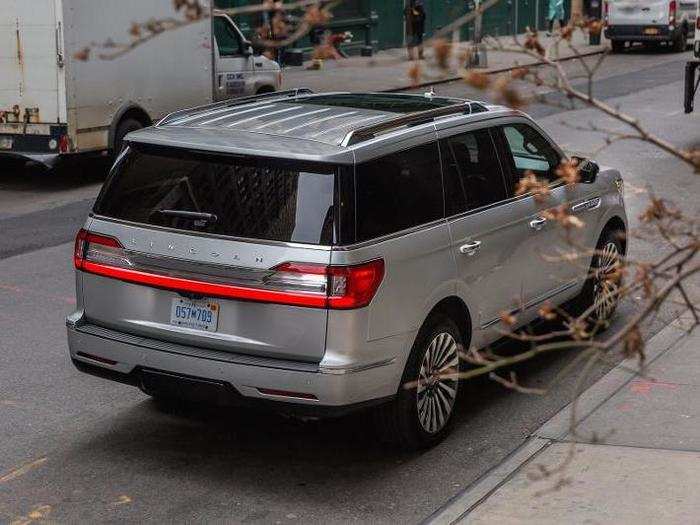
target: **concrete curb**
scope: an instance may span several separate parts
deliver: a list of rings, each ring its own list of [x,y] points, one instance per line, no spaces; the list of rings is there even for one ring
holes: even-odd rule
[[[422,522],[423,525],[451,525],[459,521],[511,479],[551,444],[564,439],[568,433],[568,421],[571,404],[569,404],[547,421],[522,444],[500,463],[453,497]],[[624,360],[587,389],[579,400],[577,408],[583,421],[632,380],[633,376],[623,368]],[[651,364],[685,338],[686,333],[679,324],[685,316],[681,315],[652,337],[647,343],[647,363]]]

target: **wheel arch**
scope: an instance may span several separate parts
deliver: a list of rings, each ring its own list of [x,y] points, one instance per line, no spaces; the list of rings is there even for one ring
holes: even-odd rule
[[[425,326],[431,318],[438,314],[445,315],[454,321],[460,331],[465,346],[469,346],[472,334],[472,318],[469,309],[463,300],[455,294],[442,299],[432,307],[425,319],[421,328]]]
[[[601,237],[606,233],[612,231],[621,231],[625,235],[621,235],[619,239],[622,245],[623,250],[623,254],[627,254],[627,227],[625,223],[622,218],[617,215],[610,217],[603,228],[599,237]]]
[[[152,126],[153,120],[146,110],[136,103],[131,102],[123,105],[115,114],[109,127],[108,140],[108,147],[109,151],[114,151],[115,147],[116,133],[121,122],[128,118],[132,118],[142,123],[144,127]]]

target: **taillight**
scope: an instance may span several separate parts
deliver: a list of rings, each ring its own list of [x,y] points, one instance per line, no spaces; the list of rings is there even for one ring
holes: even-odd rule
[[[60,152],[63,153],[68,153],[70,144],[68,135],[64,135],[59,136],[58,147]]]
[[[378,290],[384,275],[384,260],[378,259],[357,265],[341,266],[330,266],[322,264],[287,262],[273,268],[255,284],[245,283],[199,274],[195,276],[170,273],[164,274],[160,269],[142,267],[134,263],[117,239],[81,229],[76,237],[74,256],[75,268],[81,271],[137,284],[176,291],[193,293],[213,297],[318,308],[339,309],[361,308],[369,304]]]
[[[700,30],[700,16],[697,16],[696,21],[696,29]]]
[[[93,264],[97,264],[127,268],[133,266],[119,241],[115,238],[94,233],[81,229],[78,233],[75,240],[74,261],[76,269],[84,269],[86,265]]]
[[[675,24],[677,12],[677,4],[676,0],[671,0],[669,4],[669,24],[671,25]]]
[[[606,24],[607,26],[609,14],[609,3],[610,2],[606,1],[603,4],[603,18],[604,24]]]

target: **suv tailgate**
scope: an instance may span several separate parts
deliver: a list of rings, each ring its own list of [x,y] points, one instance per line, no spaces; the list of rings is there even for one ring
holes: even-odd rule
[[[273,300],[260,302],[252,295],[233,298],[218,293],[214,287],[218,284],[256,290],[277,285],[275,267],[288,262],[329,265],[333,224],[335,168],[324,166],[291,166],[270,161],[212,158],[208,156],[131,150],[118,163],[95,206],[95,215],[89,226],[90,232],[116,239],[129,262],[124,268],[150,276],[148,283],[82,271],[82,289],[86,320],[94,324],[148,337],[244,354],[316,362],[322,359],[325,349],[327,310],[321,307],[298,306]],[[201,315],[214,317],[201,325],[177,316],[194,302],[206,311]],[[172,282],[213,282],[212,293],[193,292]],[[213,223],[199,218],[205,212],[217,217]],[[291,283],[302,291],[315,283]]]

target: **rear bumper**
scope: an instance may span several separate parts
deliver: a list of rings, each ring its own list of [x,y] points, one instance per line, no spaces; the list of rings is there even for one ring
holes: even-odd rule
[[[54,154],[45,154],[20,151],[0,151],[0,160],[7,159],[29,162],[35,162],[51,169],[57,162],[60,156],[58,153]]]
[[[635,41],[673,41],[682,30],[679,26],[671,30],[667,25],[610,25],[605,28],[604,34],[606,38],[612,40]],[[656,30],[658,34],[645,34],[645,31],[651,29]]]
[[[220,405],[244,405],[257,406],[283,412],[314,416],[336,416],[388,400],[396,394],[395,378],[399,364],[394,360],[341,371],[325,372],[319,364],[261,358],[167,343],[126,334],[83,323],[82,318],[68,317],[67,327],[70,356],[76,367],[81,371],[108,379],[137,386],[148,393],[188,398]],[[314,397],[310,399],[286,395],[266,394],[264,390],[302,394]]]
[[[8,158],[36,162],[52,168],[60,156],[60,144],[61,138],[65,138],[68,132],[66,124],[58,124],[54,125],[30,123],[25,124],[15,123],[2,123],[0,127],[0,158]]]

